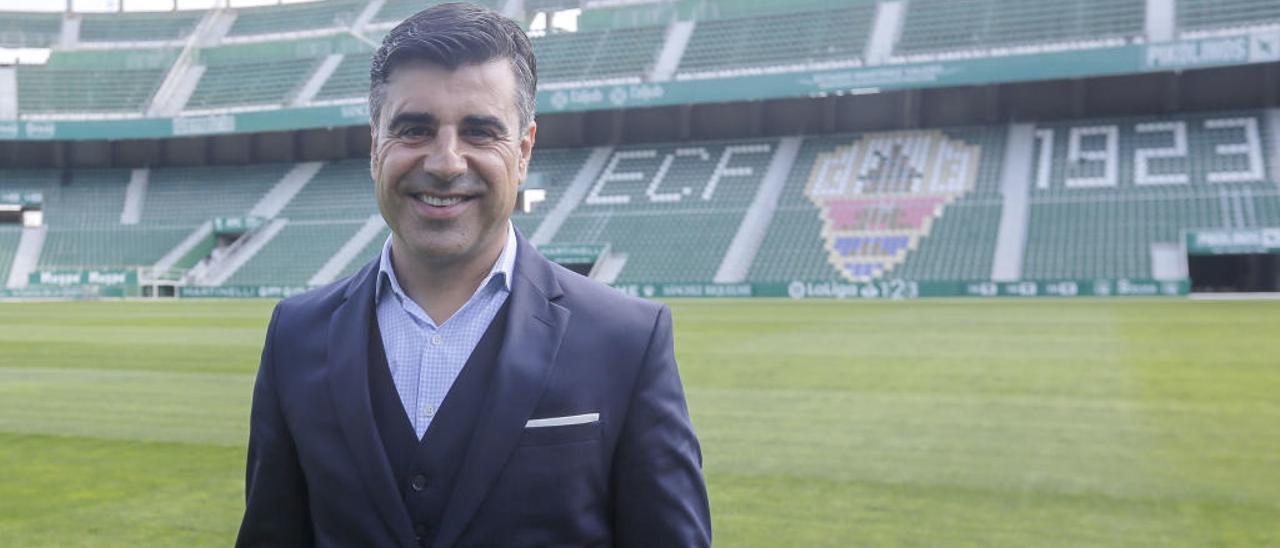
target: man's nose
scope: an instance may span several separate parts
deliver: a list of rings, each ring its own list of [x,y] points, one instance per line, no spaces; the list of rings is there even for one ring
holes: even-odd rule
[[[444,181],[451,181],[463,175],[467,169],[466,161],[459,151],[459,140],[456,132],[450,129],[441,129],[434,138],[423,159],[423,168],[429,175]]]

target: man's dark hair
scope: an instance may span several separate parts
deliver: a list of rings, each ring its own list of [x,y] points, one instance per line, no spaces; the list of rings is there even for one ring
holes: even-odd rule
[[[392,29],[373,56],[370,72],[369,110],[376,127],[386,90],[386,80],[396,66],[408,61],[428,61],[453,71],[462,66],[482,64],[495,59],[509,59],[515,79],[516,104],[522,132],[533,121],[537,78],[536,63],[531,42],[522,29],[513,21],[490,9],[465,3],[446,3],[423,10],[408,18]]]

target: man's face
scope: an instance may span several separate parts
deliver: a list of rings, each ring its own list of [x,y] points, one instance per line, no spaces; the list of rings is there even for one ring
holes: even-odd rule
[[[451,70],[429,62],[409,62],[396,67],[388,78],[379,120],[372,120],[371,169],[379,210],[393,233],[395,252],[411,255],[417,260],[439,264],[452,264],[499,254],[507,222],[514,207],[518,187],[525,177],[536,130],[535,123],[521,133],[515,101],[515,79],[509,60],[500,59],[477,65],[468,65]]]

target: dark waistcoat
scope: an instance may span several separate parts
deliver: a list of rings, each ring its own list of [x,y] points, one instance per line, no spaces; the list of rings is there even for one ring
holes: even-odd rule
[[[433,418],[422,440],[418,439],[404,408],[393,381],[376,320],[372,322],[369,353],[369,385],[374,417],[383,446],[420,545],[429,545],[435,536],[452,492],[454,480],[460,468],[478,416],[483,410],[485,397],[504,337],[510,298],[499,310],[468,359]]]

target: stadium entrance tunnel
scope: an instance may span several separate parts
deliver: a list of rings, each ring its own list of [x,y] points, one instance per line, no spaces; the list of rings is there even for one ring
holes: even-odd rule
[[[1247,254],[1192,255],[1188,257],[1189,274],[1191,279],[1191,289],[1193,293],[1211,293],[1232,292],[1243,293],[1264,292],[1273,293],[1280,292],[1280,254],[1270,253]]]

